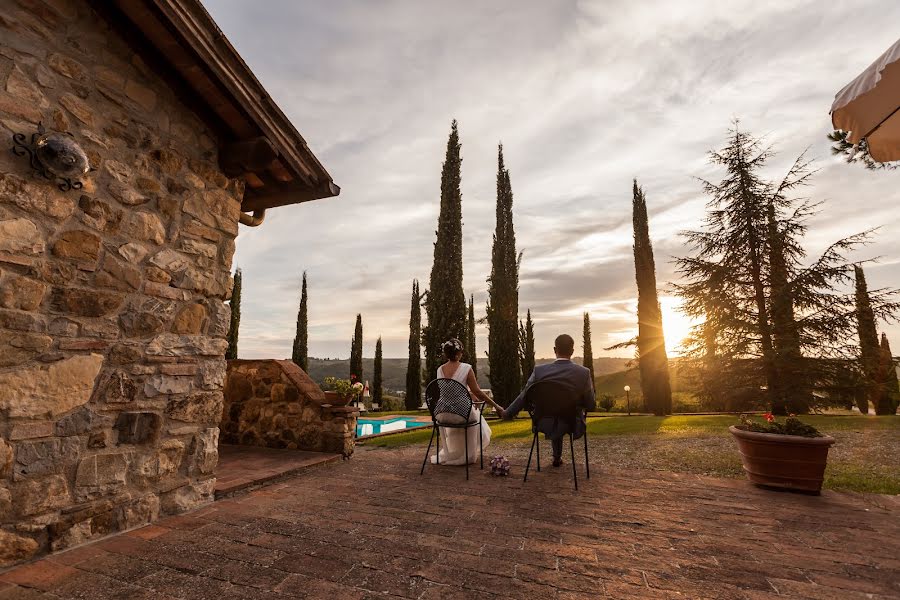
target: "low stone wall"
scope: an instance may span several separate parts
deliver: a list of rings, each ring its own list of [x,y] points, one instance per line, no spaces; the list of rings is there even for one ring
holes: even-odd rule
[[[352,407],[329,405],[323,392],[305,372],[290,360],[230,360],[228,364],[223,415],[220,425],[220,439],[222,443],[340,453],[346,458],[353,454],[354,437],[359,410]]]

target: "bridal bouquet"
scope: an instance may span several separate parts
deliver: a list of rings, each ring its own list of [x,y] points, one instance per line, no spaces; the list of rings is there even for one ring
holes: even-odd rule
[[[510,464],[508,459],[504,456],[495,456],[490,461],[490,471],[492,476],[508,476],[510,471]]]

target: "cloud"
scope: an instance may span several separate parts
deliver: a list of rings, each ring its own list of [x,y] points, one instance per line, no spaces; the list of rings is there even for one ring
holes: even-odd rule
[[[807,195],[829,201],[811,224],[809,243],[811,254],[837,238],[874,225],[882,226],[877,239],[859,255],[886,257],[870,276],[883,286],[900,276],[897,173],[872,173],[830,157],[826,138],[833,95],[895,40],[896,31],[880,25],[900,21],[900,5],[890,0],[863,0],[854,4],[757,0],[734,3],[706,0],[686,3],[516,0],[441,2],[331,0],[326,2],[207,0],[207,8],[282,109],[286,112],[342,189],[340,197],[277,209],[260,229],[241,228],[235,259],[245,276],[241,353],[246,356],[289,356],[301,271],[310,273],[310,351],[316,355],[347,356],[356,313],[363,313],[367,355],[372,353],[376,335],[384,335],[386,356],[406,356],[410,283],[417,277],[427,289],[438,208],[440,177],[450,119],[459,118],[463,153],[464,285],[483,313],[493,231],[497,143],[502,141],[514,191],[517,242],[524,255],[520,296],[522,310],[533,309],[539,354],[547,354],[558,331],[580,332],[582,311],[592,313],[595,349],[624,338],[633,323],[634,282],[631,261],[631,182],[636,176],[647,194],[660,285],[677,277],[670,258],[686,254],[679,231],[700,226],[705,201],[695,177],[715,178],[719,172],[707,162],[706,152],[721,145],[732,118],[740,117],[745,128],[768,139],[780,152],[769,167],[774,178],[806,147],[822,167]],[[486,330],[479,326],[479,349],[486,347]],[[900,328],[888,328],[889,335],[900,338]]]

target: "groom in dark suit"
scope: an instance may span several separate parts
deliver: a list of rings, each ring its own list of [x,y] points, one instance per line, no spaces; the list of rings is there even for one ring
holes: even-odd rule
[[[527,393],[530,387],[538,382],[552,382],[568,389],[577,395],[580,414],[575,423],[575,430],[572,434],[575,440],[585,434],[586,426],[585,413],[596,409],[596,402],[590,370],[571,361],[571,357],[574,351],[574,339],[565,333],[556,338],[554,348],[556,362],[535,367],[522,392],[504,412],[504,419],[513,419],[523,408],[530,409],[526,404]],[[570,432],[555,419],[548,417],[538,422],[538,430],[552,440],[553,456],[553,467],[562,465],[561,458],[563,437]]]

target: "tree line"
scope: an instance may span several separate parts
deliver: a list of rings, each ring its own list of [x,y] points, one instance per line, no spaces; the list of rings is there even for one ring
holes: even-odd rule
[[[804,155],[799,156],[780,180],[770,181],[761,173],[775,153],[734,123],[723,148],[710,152],[710,162],[725,170],[720,181],[700,181],[708,200],[704,220],[699,229],[681,232],[690,253],[674,260],[680,281],[671,285],[683,302],[683,312],[697,323],[683,344],[683,356],[693,388],[707,407],[730,411],[760,404],[777,414],[804,413],[823,403],[857,407],[865,415],[871,403],[877,414],[895,414],[900,398],[895,363],[886,334],[878,337],[877,322],[895,320],[900,309],[894,289],[868,289],[862,263],[848,260],[848,254],[866,244],[875,232],[870,229],[838,240],[810,260],[802,243],[810,218],[819,213],[821,205],[800,195],[815,171]],[[423,384],[432,378],[441,362],[441,343],[452,337],[463,341],[465,359],[477,370],[476,323],[487,324],[489,377],[494,400],[508,407],[534,368],[534,326],[530,309],[524,322],[519,318],[518,291],[522,254],[517,252],[513,216],[513,191],[501,144],[498,148],[496,187],[496,220],[484,318],[476,319],[473,293],[467,299],[463,289],[462,238],[461,147],[458,124],[452,121],[441,176],[439,215],[428,290],[413,279],[410,306],[406,406],[410,411],[421,406]],[[672,391],[645,192],[635,179],[632,188],[633,254],[637,295],[637,330],[634,339],[607,349],[633,346],[646,409],[658,415],[672,414]],[[308,369],[307,282],[304,271],[292,358],[302,369]],[[242,273],[237,269],[231,303],[233,317],[227,357],[236,359]],[[362,316],[358,314],[351,346],[350,376],[362,381]],[[594,372],[589,313],[583,313],[583,364]],[[381,403],[381,337],[377,338],[372,399]]]

